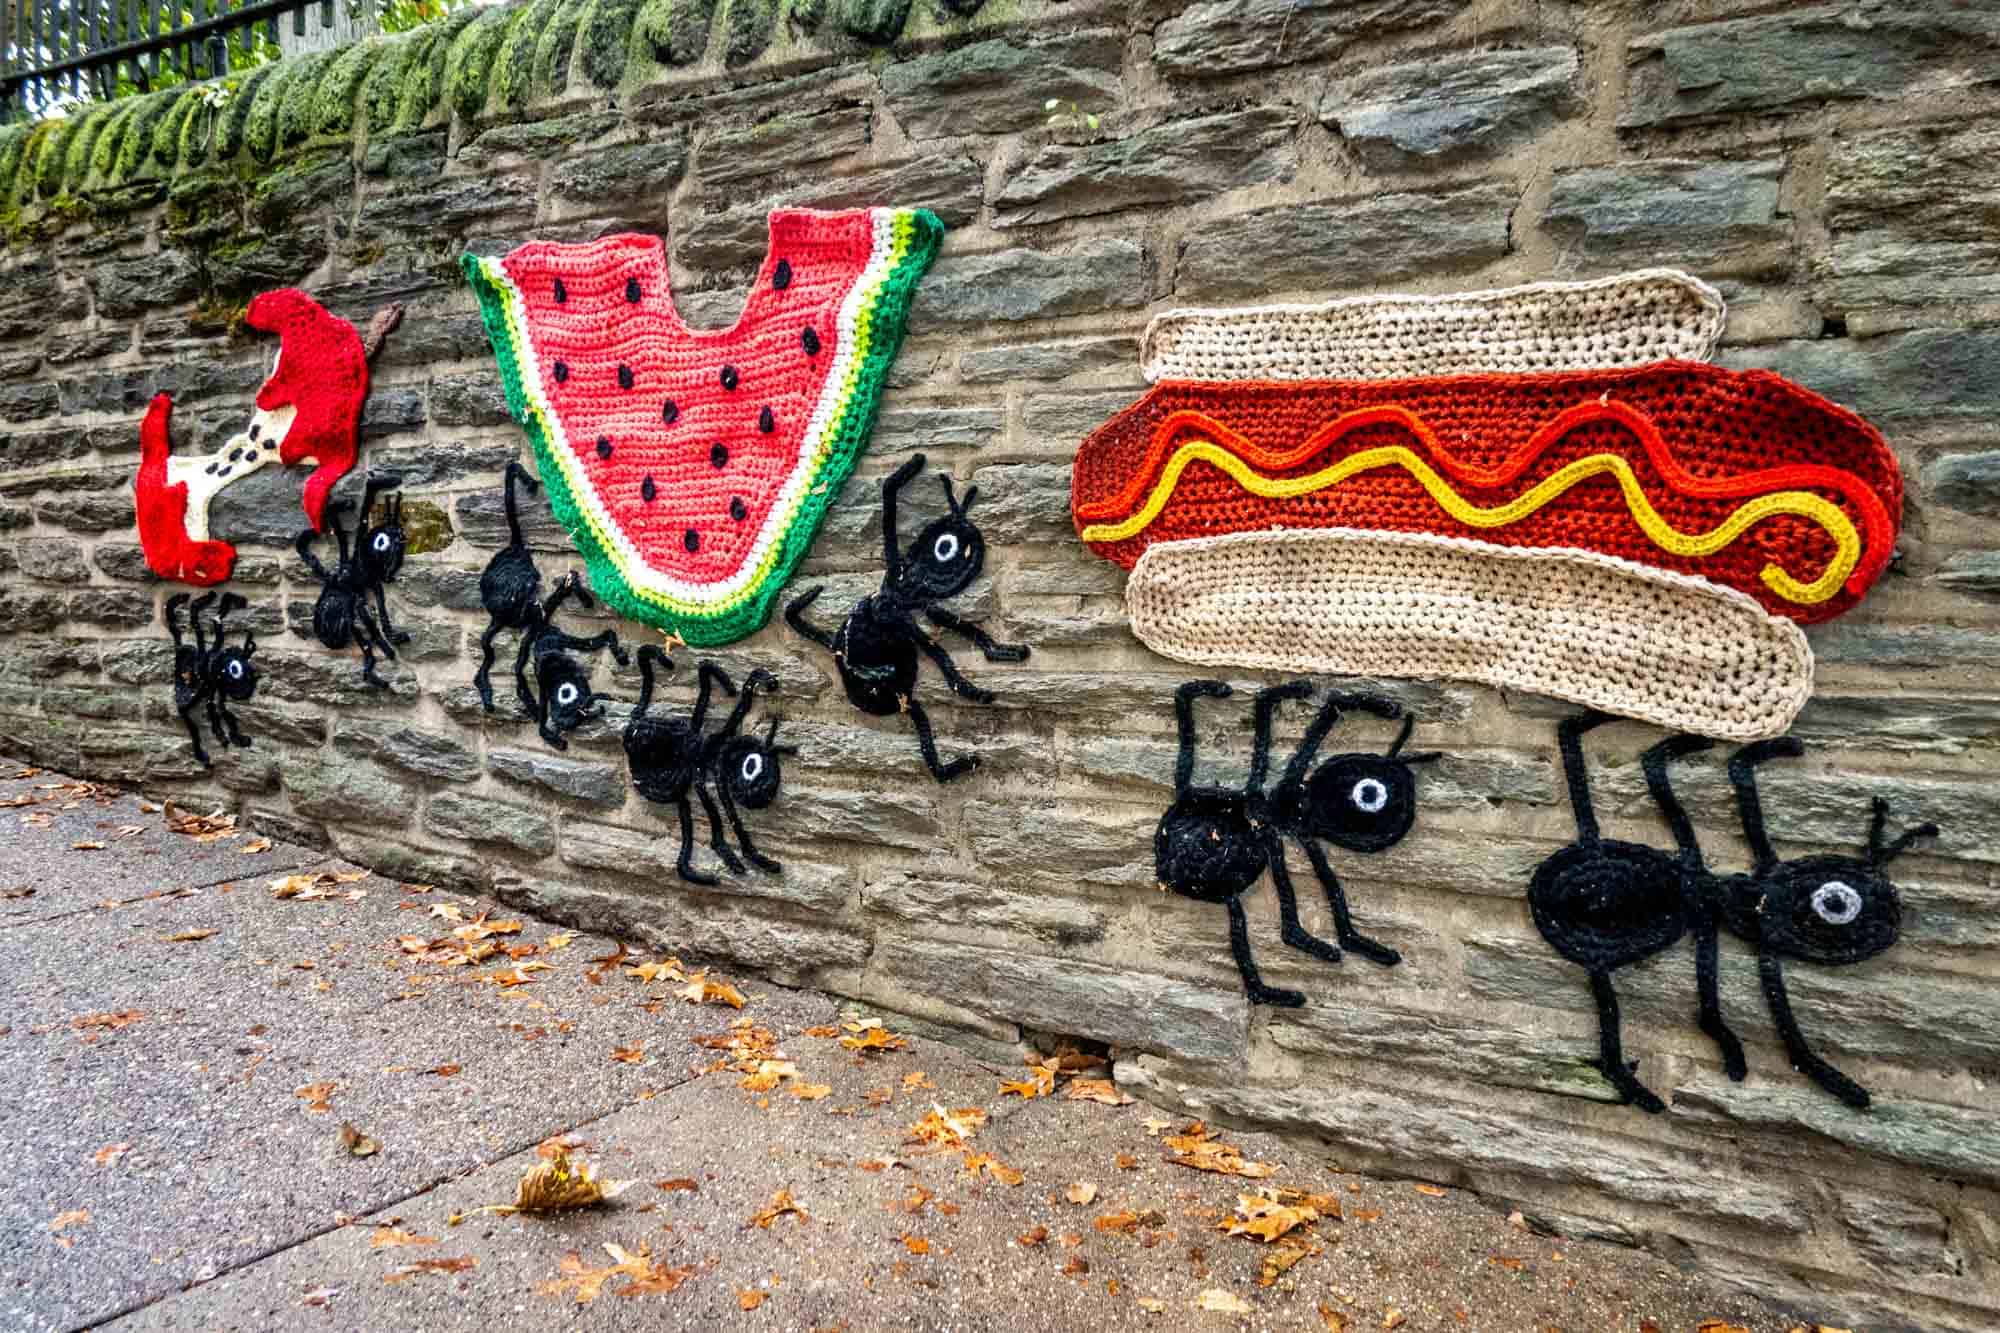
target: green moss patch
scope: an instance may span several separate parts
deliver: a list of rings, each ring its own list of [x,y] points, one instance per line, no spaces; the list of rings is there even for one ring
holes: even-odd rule
[[[533,98],[534,56],[542,35],[563,0],[534,0],[509,29],[494,62],[490,80],[490,91],[495,109],[508,113],[520,112]]]
[[[361,88],[361,102],[365,112],[366,124],[371,134],[381,134],[392,128],[396,120],[404,80],[412,58],[419,48],[421,34],[412,32],[378,42],[378,54],[371,64]]]
[[[282,148],[306,142],[313,136],[319,86],[334,63],[344,52],[339,49],[312,53],[297,60],[298,70],[286,84],[279,111],[277,147]]]
[[[727,67],[734,68],[750,63],[768,47],[776,27],[781,0],[728,0],[728,8],[725,15],[724,60]]]
[[[154,131],[186,95],[187,90],[183,85],[139,98],[119,146],[113,172],[113,180],[122,184],[139,175],[147,166],[151,157]]]
[[[850,35],[864,42],[877,45],[889,45],[900,36],[912,5],[912,0],[837,0],[840,25]]]
[[[397,128],[413,128],[426,123],[445,96],[447,68],[452,48],[464,30],[490,11],[469,7],[456,12],[441,22],[426,25],[423,31],[433,38],[423,52],[413,58],[406,72],[397,121]]]
[[[705,53],[714,14],[715,0],[645,0],[636,18],[634,39],[643,53],[664,64],[678,66],[696,63]]]
[[[634,19],[640,12],[640,0],[593,0],[581,20],[577,39],[582,48],[579,57],[582,73],[591,84],[603,88],[614,88],[621,82],[630,59],[634,34]]]
[[[486,104],[491,67],[511,28],[527,11],[517,6],[510,8],[487,8],[453,40],[446,57],[444,87],[445,100],[452,111],[465,120],[476,120]]]
[[[261,83],[256,90],[244,129],[244,145],[254,158],[260,161],[268,161],[277,147],[281,112],[289,87],[298,76],[301,66],[300,62],[286,61],[278,64],[273,75]]]
[[[249,121],[256,99],[264,86],[284,67],[274,64],[259,67],[243,78],[221,110],[214,136],[214,150],[217,157],[224,160],[234,157],[243,150],[247,142]]]
[[[535,48],[533,66],[533,93],[537,98],[560,95],[567,87],[572,56],[581,18],[589,6],[591,0],[559,0],[553,16],[544,28]]]
[[[371,37],[350,46],[339,52],[321,79],[313,99],[312,132],[320,136],[344,136],[351,132],[363,86],[375,62],[381,57],[386,45],[382,39]]]

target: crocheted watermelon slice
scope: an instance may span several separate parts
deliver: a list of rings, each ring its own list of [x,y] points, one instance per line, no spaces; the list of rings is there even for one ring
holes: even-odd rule
[[[737,324],[726,331],[690,330],[676,312],[659,237],[625,233],[584,244],[533,242],[497,260],[466,254],[463,267],[479,300],[513,415],[528,431],[555,512],[588,562],[594,590],[619,612],[704,647],[734,641],[758,629],[867,440],[886,376],[901,341],[911,296],[940,243],[944,227],[929,211],[878,208],[833,212],[782,210],[769,215],[769,250]]]

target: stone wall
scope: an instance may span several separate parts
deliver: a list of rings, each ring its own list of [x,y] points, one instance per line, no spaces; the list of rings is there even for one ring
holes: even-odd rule
[[[246,817],[401,877],[474,883],[538,911],[849,995],[1008,1050],[1028,1032],[1111,1043],[1122,1081],[1164,1104],[1310,1135],[1344,1161],[1465,1184],[1563,1231],[1654,1245],[1826,1319],[1872,1328],[1991,1328],[2000,1313],[2000,789],[2000,192],[2000,10],[1980,3],[1472,0],[1068,0],[536,0],[256,71],[219,109],[177,89],[0,138],[0,636],[0,733],[14,754]],[[1879,422],[1902,457],[1911,492],[1901,560],[1859,611],[1814,632],[1820,691],[1798,725],[1813,751],[1767,784],[1773,831],[1795,849],[1858,842],[1872,792],[1945,832],[1898,867],[1910,918],[1898,948],[1867,966],[1794,969],[1797,1007],[1824,1052],[1876,1091],[1875,1110],[1851,1112],[1787,1069],[1741,945],[1725,944],[1724,1003],[1751,1045],[1751,1080],[1731,1085],[1696,1027],[1688,952],[1621,974],[1630,1051],[1672,1107],[1659,1117],[1607,1102],[1584,979],[1541,943],[1522,901],[1531,867],[1571,835],[1552,748],[1553,702],[1455,686],[1395,685],[1447,759],[1425,773],[1418,831],[1390,854],[1341,862],[1362,921],[1406,954],[1401,968],[1322,964],[1281,947],[1268,889],[1251,894],[1252,933],[1272,981],[1310,992],[1300,1012],[1245,1011],[1219,911],[1155,891],[1149,838],[1170,784],[1172,687],[1191,672],[1141,650],[1120,621],[1120,572],[1083,552],[1067,519],[1068,458],[1084,433],[1137,394],[1136,334],[1165,306],[1586,276],[1661,262],[1716,280],[1732,303],[1724,361],[1779,369]],[[986,766],[948,788],[925,777],[905,725],[850,712],[822,657],[777,625],[715,657],[777,672],[795,760],[780,804],[752,822],[788,869],[698,893],[673,878],[674,822],[629,792],[612,718],[557,755],[517,718],[476,707],[477,574],[500,539],[499,474],[524,451],[454,256],[629,228],[667,233],[683,307],[696,322],[726,323],[761,252],[763,212],[778,203],[929,205],[953,230],[920,300],[874,442],[805,569],[835,604],[870,585],[877,567],[875,481],[915,449],[978,487],[993,558],[962,609],[1036,649],[1026,667],[976,666],[995,707],[928,694],[947,754],[977,748]],[[305,634],[316,589],[290,553],[300,479],[266,471],[224,494],[215,527],[238,544],[267,683],[244,717],[257,745],[199,771],[169,710],[169,650],[131,524],[138,414],[156,389],[176,393],[177,450],[205,450],[246,420],[267,352],[235,326],[249,292],[292,282],[359,322],[390,299],[410,308],[379,363],[364,431],[366,465],[403,471],[420,548],[391,595],[414,639],[381,693]],[[1596,733],[1591,748],[1613,835],[1658,839],[1633,758],[1651,735],[1631,725]],[[1705,840],[1742,855],[1719,769],[1689,777]],[[1248,731],[1215,708],[1203,751],[1237,776]],[[530,527],[548,575],[579,564],[541,504]]]

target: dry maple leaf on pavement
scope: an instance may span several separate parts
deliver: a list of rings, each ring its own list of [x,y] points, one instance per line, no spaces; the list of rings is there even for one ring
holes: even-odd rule
[[[1275,1198],[1262,1195],[1239,1195],[1237,1210],[1239,1215],[1219,1222],[1216,1228],[1232,1235],[1248,1235],[1270,1244],[1298,1227],[1308,1226],[1322,1215],[1309,1201],[1288,1205]]]
[[[906,1039],[890,1032],[878,1020],[868,1019],[857,1022],[850,1022],[844,1025],[847,1035],[840,1037],[840,1044],[847,1049],[864,1053],[877,1051],[906,1049]]]
[[[547,1213],[590,1206],[614,1198],[632,1185],[633,1181],[604,1182],[595,1177],[591,1165],[583,1158],[572,1158],[566,1148],[558,1143],[545,1158],[529,1169],[517,1186],[517,1197],[512,1204],[485,1205],[464,1214],[453,1214],[447,1225],[457,1225],[468,1217],[483,1214]]]
[[[958,1149],[984,1125],[988,1115],[982,1108],[964,1107],[949,1112],[934,1102],[931,1112],[908,1129],[908,1141],[943,1149]]]
[[[538,1284],[535,1291],[548,1296],[573,1291],[576,1304],[586,1304],[596,1299],[608,1281],[621,1276],[629,1280],[617,1293],[627,1298],[651,1292],[666,1293],[674,1291],[697,1271],[694,1265],[667,1269],[652,1260],[649,1248],[642,1243],[634,1253],[614,1243],[606,1243],[603,1248],[613,1261],[610,1265],[592,1268],[584,1263],[580,1254],[574,1251],[565,1255],[560,1264],[561,1277]]]
[[[1096,1184],[1088,1182],[1075,1182],[1069,1188],[1065,1197],[1073,1204],[1080,1205],[1087,1205],[1094,1201],[1098,1192],[1098,1188]]]
[[[473,1255],[420,1259],[412,1261],[383,1277],[384,1284],[394,1284],[424,1273],[451,1274],[469,1271],[477,1266],[477,1259]]]
[[[323,1113],[331,1110],[330,1097],[338,1085],[337,1081],[327,1080],[299,1086],[295,1089],[295,1096],[306,1103],[304,1110],[314,1113]]]
[[[1021,1171],[1008,1166],[990,1154],[976,1152],[967,1148],[964,1152],[964,1170],[977,1177],[982,1171],[1010,1187],[1021,1185],[1025,1178]]]
[[[624,976],[637,979],[646,984],[665,981],[682,982],[688,981],[681,962],[676,957],[658,961],[651,961],[623,968]]]
[[[1239,1148],[1213,1138],[1214,1131],[1198,1120],[1189,1124],[1180,1135],[1167,1136],[1163,1140],[1169,1150],[1165,1161],[1199,1170],[1259,1179],[1275,1175],[1280,1166],[1243,1159]]]
[[[736,1009],[742,1009],[747,1002],[744,996],[730,983],[707,980],[705,973],[696,973],[685,988],[676,992],[679,997],[690,1003],[713,1003],[724,1004]]]
[[[1113,1106],[1132,1105],[1134,1098],[1117,1090],[1114,1084],[1108,1079],[1088,1079],[1076,1078],[1071,1083],[1065,1096],[1070,1100],[1085,1100]]]
[[[772,1197],[766,1207],[751,1217],[745,1225],[768,1230],[774,1221],[785,1214],[792,1214],[801,1225],[809,1220],[809,1216],[794,1200],[789,1189],[779,1189]]]
[[[207,843],[237,835],[236,816],[219,809],[207,815],[194,815],[183,811],[177,812],[171,801],[164,806],[164,822],[169,831],[186,836],[199,843]]]
[[[369,1245],[373,1249],[436,1245],[439,1240],[435,1237],[414,1234],[389,1225],[379,1225],[372,1230]]]
[[[340,1141],[345,1152],[354,1157],[368,1157],[380,1152],[381,1146],[378,1140],[362,1133],[350,1123],[343,1121],[339,1133]]]
[[[1234,1314],[1247,1314],[1255,1312],[1250,1305],[1226,1290],[1218,1288],[1210,1288],[1202,1291],[1197,1302],[1197,1308],[1207,1311]]]

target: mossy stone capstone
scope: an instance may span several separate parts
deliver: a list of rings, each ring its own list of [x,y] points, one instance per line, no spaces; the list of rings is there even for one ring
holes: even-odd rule
[[[676,66],[694,63],[705,54],[716,0],[645,0],[636,20],[635,38],[644,53],[663,63]]]
[[[214,138],[214,149],[217,157],[225,159],[236,156],[246,145],[248,123],[256,98],[263,87],[283,66],[273,64],[259,67],[246,76],[224,104],[219,117]]]
[[[522,6],[486,9],[460,33],[446,53],[444,93],[448,106],[463,119],[475,119],[484,108],[488,93],[488,80],[491,67],[511,28],[528,11]]]
[[[319,136],[347,135],[353,127],[357,104],[366,81],[375,63],[383,54],[387,45],[380,37],[370,37],[340,51],[322,78],[314,96],[312,131]]]
[[[493,62],[489,83],[493,106],[504,112],[518,112],[532,100],[536,51],[541,37],[563,0],[534,0],[511,26]]]
[[[140,98],[120,145],[114,170],[114,179],[122,183],[133,179],[145,169],[151,159],[154,131],[186,94],[186,86],[166,90]]]
[[[334,63],[344,51],[330,50],[311,54],[298,61],[299,70],[287,84],[280,109],[278,147],[282,148],[305,142],[312,137],[319,86]]]
[[[396,122],[406,74],[413,56],[419,49],[421,32],[411,32],[380,41],[378,55],[371,64],[362,86],[361,95],[367,126],[371,134],[380,134],[390,129]]]
[[[553,96],[564,91],[568,83],[570,66],[580,22],[591,0],[559,0],[554,13],[537,42],[534,54],[534,92],[536,96]]]

